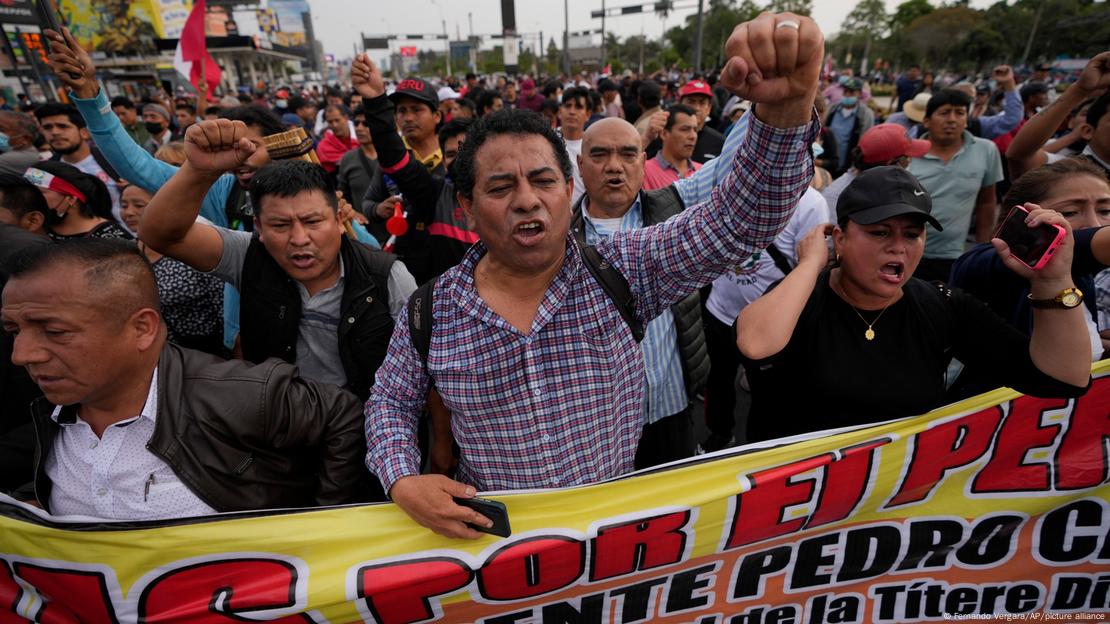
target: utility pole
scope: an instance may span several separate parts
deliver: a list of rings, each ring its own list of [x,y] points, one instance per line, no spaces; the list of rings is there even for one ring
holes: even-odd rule
[[[451,56],[450,41],[446,25],[446,20],[442,19],[442,24],[446,47],[446,55],[445,59],[446,65],[446,75],[449,76],[452,74],[451,67]]]
[[[695,61],[694,66],[696,71],[700,73],[702,70],[702,50],[703,28],[703,8],[704,0],[698,0],[698,9],[696,21],[696,30]]]
[[[601,53],[600,67],[603,68],[606,66],[607,57],[606,40],[605,17],[605,0],[602,0],[601,35],[601,45],[600,49]]]
[[[569,51],[569,4],[568,0],[564,0],[564,16],[565,20],[564,39],[563,54],[564,52],[564,71],[568,77],[571,75],[571,63]]]
[[[1041,1],[1038,5],[1035,15],[1033,25],[1030,32],[1021,60],[1022,65],[1026,64],[1028,58],[1033,44],[1043,10],[1046,3]]]

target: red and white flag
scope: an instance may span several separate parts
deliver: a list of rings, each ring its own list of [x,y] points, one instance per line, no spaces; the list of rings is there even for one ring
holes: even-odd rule
[[[188,79],[193,86],[198,89],[202,79],[206,81],[209,98],[213,97],[221,77],[221,70],[207,50],[205,35],[206,11],[206,0],[195,0],[194,4],[179,39],[173,63],[178,72]]]

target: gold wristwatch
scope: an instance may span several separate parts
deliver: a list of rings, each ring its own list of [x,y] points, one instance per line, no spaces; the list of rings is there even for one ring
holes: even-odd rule
[[[1071,309],[1079,306],[1084,301],[1084,295],[1078,288],[1073,287],[1062,290],[1056,297],[1049,299],[1034,299],[1031,294],[1027,295],[1030,305],[1035,308],[1042,309],[1049,309],[1056,308]]]

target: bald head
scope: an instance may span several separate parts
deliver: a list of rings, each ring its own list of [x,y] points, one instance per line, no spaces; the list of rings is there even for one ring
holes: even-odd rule
[[[644,156],[639,133],[633,125],[620,118],[606,118],[591,125],[584,134],[582,149],[579,159],[579,170],[589,200],[588,209],[591,216],[601,218],[620,218],[630,209],[640,190],[643,179]]]

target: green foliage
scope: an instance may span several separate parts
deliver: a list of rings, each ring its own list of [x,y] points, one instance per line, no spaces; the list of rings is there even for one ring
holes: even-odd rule
[[[740,3],[733,0],[710,0],[703,16],[702,55],[701,66],[705,69],[720,67],[724,61],[724,44],[736,26],[757,16],[763,10],[751,0],[744,0]],[[689,66],[695,66],[696,32],[696,14],[687,17],[684,25],[671,28],[664,35],[680,58]]]
[[[796,14],[808,16],[811,15],[813,0],[771,0],[766,9],[773,12],[791,12]]]

